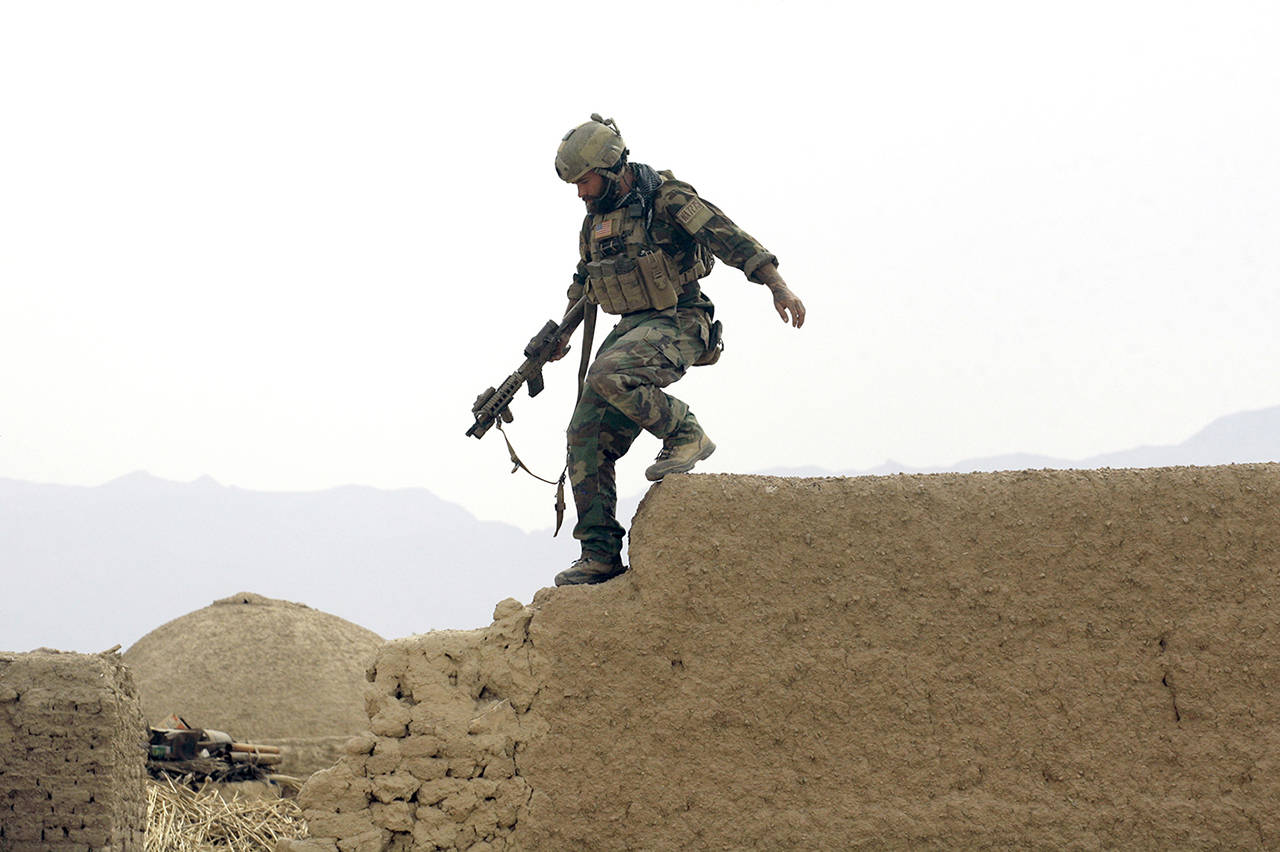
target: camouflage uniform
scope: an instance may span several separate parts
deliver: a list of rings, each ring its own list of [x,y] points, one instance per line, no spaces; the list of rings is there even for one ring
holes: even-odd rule
[[[698,279],[710,271],[714,257],[743,271],[750,279],[759,268],[778,260],[712,204],[699,197],[693,187],[661,171],[661,182],[647,200],[647,231],[651,247],[660,250],[689,279],[680,289],[676,306],[662,310],[641,310],[625,314],[597,350],[568,430],[569,474],[578,515],[574,535],[582,544],[583,553],[607,563],[619,560],[625,531],[616,519],[615,461],[625,454],[642,429],[663,439],[675,432],[690,414],[687,404],[661,390],[679,379],[707,350],[714,305],[702,292]],[[587,215],[580,236],[580,260],[567,296],[574,302],[582,295],[588,279],[588,263],[598,259],[598,241],[592,239],[592,228],[599,228],[599,215]],[[645,170],[649,167],[632,164],[632,169]]]

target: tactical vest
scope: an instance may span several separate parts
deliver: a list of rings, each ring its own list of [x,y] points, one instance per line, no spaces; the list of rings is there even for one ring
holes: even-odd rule
[[[609,314],[625,314],[647,309],[662,310],[676,306],[684,286],[707,275],[709,270],[704,251],[695,243],[665,247],[654,240],[647,227],[644,207],[635,204],[603,214],[594,214],[587,223],[586,240],[587,249],[586,282],[588,298]]]

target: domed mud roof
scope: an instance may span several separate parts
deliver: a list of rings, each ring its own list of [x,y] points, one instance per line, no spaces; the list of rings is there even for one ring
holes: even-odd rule
[[[368,727],[364,704],[365,671],[382,639],[377,634],[336,616],[299,604],[242,592],[164,624],[138,640],[122,657],[133,672],[145,717],[153,726],[174,712],[194,727],[221,729],[239,740],[350,735]]]

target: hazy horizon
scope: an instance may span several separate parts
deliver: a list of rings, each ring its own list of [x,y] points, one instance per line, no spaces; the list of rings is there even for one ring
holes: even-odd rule
[[[221,485],[208,476],[183,484],[139,472],[93,487],[32,483],[0,477],[0,564],[5,565],[6,594],[0,601],[0,650],[25,650],[43,645],[93,653],[116,643],[129,644],[163,623],[242,590],[300,602],[347,619],[388,638],[436,629],[467,629],[486,625],[497,601],[510,596],[526,602],[577,554],[568,529],[551,538],[549,510],[535,530],[478,518],[466,508],[423,488],[384,490],[358,484],[305,492],[262,492]],[[1280,460],[1280,406],[1220,417],[1176,446],[1131,448],[1100,457],[1112,467]],[[624,493],[619,510],[628,522],[644,492]],[[991,459],[959,461],[949,469],[990,469]],[[1004,456],[1014,463],[1043,457]],[[840,472],[799,471],[810,475]]]
[[[910,464],[889,457],[877,464],[861,468],[843,467],[825,468],[814,465],[786,465],[735,472],[748,474],[838,476],[877,475],[898,472],[964,472],[970,470],[991,470],[993,464],[1026,463],[1056,465],[1067,464],[1088,467],[1109,466],[1113,462],[1122,467],[1125,459],[1151,459],[1143,465],[1161,465],[1165,457],[1177,459],[1186,456],[1188,446],[1223,425],[1250,422],[1255,431],[1246,437],[1245,456],[1261,445],[1276,458],[1242,460],[1247,461],[1267,460],[1280,461],[1280,446],[1270,438],[1274,434],[1280,434],[1280,404],[1258,409],[1230,413],[1215,417],[1190,433],[1181,441],[1165,444],[1144,444],[1107,451],[1083,458],[1062,458],[1028,449],[1013,449],[984,456],[930,464]],[[249,488],[203,473],[189,479],[174,479],[140,468],[98,482],[62,482],[51,480],[24,480],[0,476],[0,480],[74,487],[95,488],[141,476],[177,484],[195,484],[206,482],[222,487],[267,494],[312,494],[346,488],[365,488],[390,491],[423,490],[466,511],[478,521],[504,523],[526,532],[550,531],[552,514],[546,511],[525,524],[514,518],[487,517],[428,484],[385,489],[369,483],[339,482],[306,488]],[[1202,456],[1210,461],[1176,461],[1167,463],[1194,464],[1230,463],[1237,455],[1220,435]],[[648,486],[646,482],[639,490],[621,496],[624,503],[634,503]],[[572,523],[572,506],[568,510],[566,529],[560,534],[567,536]],[[730,472],[711,470],[709,465],[700,464],[694,472]]]

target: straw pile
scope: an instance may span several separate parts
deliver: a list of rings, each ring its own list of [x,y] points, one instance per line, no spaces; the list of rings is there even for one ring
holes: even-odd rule
[[[147,819],[144,852],[199,852],[221,848],[247,852],[272,852],[278,839],[304,837],[307,829],[298,806],[292,799],[226,799],[216,791],[208,789],[195,792],[173,783],[148,781]]]

